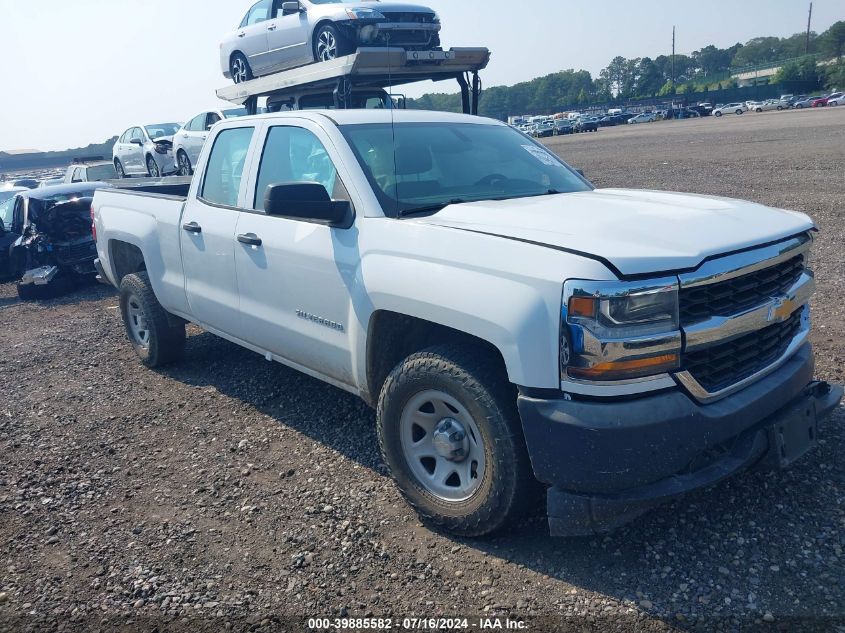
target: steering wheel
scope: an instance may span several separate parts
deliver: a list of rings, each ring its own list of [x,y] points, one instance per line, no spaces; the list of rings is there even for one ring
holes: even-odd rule
[[[493,186],[496,182],[508,180],[508,177],[504,175],[498,173],[494,173],[486,176],[481,179],[474,184],[477,186],[486,185]]]

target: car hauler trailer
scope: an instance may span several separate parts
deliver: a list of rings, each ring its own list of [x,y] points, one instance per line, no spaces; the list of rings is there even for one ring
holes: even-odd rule
[[[334,107],[344,109],[352,108],[351,97],[354,90],[367,89],[384,89],[425,80],[439,81],[456,79],[461,89],[463,112],[477,115],[481,84],[479,72],[488,66],[491,54],[488,48],[452,48],[446,51],[410,51],[394,48],[360,48],[355,54],[265,76],[217,90],[217,95],[220,99],[245,106],[251,115],[258,112],[258,98],[268,98],[268,103],[279,103],[291,94],[323,90],[333,95]]]

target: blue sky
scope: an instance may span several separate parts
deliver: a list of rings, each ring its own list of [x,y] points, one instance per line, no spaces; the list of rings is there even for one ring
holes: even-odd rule
[[[251,2],[247,0],[0,0],[0,57],[5,63],[0,96],[0,149],[33,148],[48,150],[101,142],[133,125],[161,121],[183,121],[218,102],[213,91],[227,82],[219,72],[218,46],[223,34],[237,26]],[[418,0],[439,11],[443,21],[444,46],[487,46],[493,50],[493,61],[483,76],[485,86],[509,84],[568,68],[584,68],[595,74],[614,56],[655,56],[671,52],[671,26],[678,26],[678,53],[687,53],[711,43],[724,47],[760,35],[787,36],[805,29],[809,3],[802,0],[749,0],[714,2],[659,0],[618,1],[528,0]],[[814,30],[821,32],[845,16],[844,0],[814,0]],[[454,92],[451,84],[422,84],[404,91],[412,97],[431,90]]]

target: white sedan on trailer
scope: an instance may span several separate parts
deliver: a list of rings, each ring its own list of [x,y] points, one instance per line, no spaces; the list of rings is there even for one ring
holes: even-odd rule
[[[173,147],[174,167],[181,176],[189,176],[193,174],[193,167],[197,162],[210,130],[218,122],[225,119],[230,119],[249,115],[246,108],[232,108],[223,110],[211,110],[200,113],[191,119],[180,128],[173,137]]]

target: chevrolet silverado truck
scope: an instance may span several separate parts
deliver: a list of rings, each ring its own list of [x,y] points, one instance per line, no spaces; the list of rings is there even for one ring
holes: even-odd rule
[[[664,501],[712,484],[751,466],[786,468],[818,442],[818,422],[838,407],[843,388],[814,380],[809,301],[815,285],[809,257],[816,227],[806,215],[725,198],[618,189],[598,189],[540,144],[504,124],[478,117],[416,111],[342,110],[277,113],[226,121],[214,126],[191,183],[156,191],[99,190],[92,206],[100,275],[120,290],[120,308],[130,344],[149,368],[177,361],[184,349],[187,322],[363,398],[375,408],[382,456],[404,497],[429,523],[454,533],[478,537],[515,523],[545,494],[552,535],[582,535],[612,530]]]

